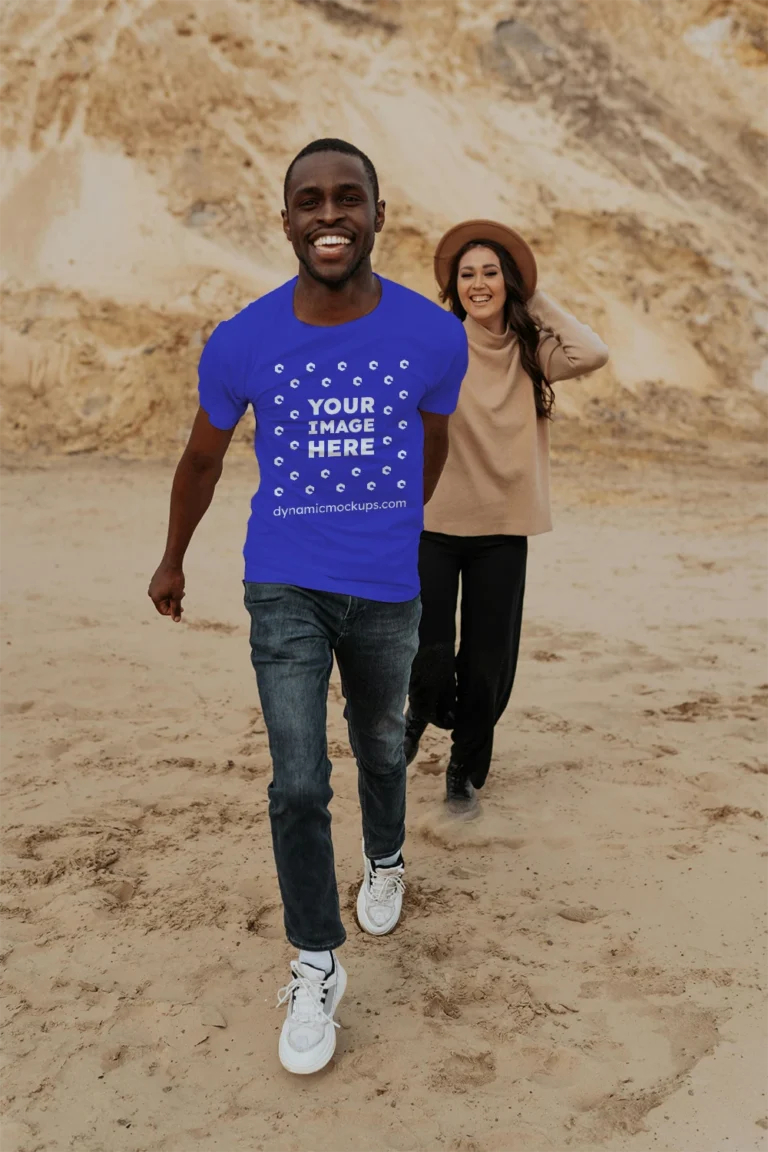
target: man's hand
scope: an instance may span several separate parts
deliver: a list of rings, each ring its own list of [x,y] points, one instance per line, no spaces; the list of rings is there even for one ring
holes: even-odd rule
[[[182,569],[163,562],[156,571],[149,585],[148,594],[160,615],[171,616],[175,622],[180,622],[183,610],[181,602],[185,594],[185,577]]]

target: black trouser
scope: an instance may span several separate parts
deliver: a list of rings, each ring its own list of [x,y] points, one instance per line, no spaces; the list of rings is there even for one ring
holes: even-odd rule
[[[410,710],[415,718],[453,731],[452,759],[464,769],[475,787],[482,787],[488,775],[492,755],[494,727],[507,706],[514,681],[520,641],[528,543],[527,537],[507,535],[466,537],[426,532],[422,534],[419,559],[422,605],[418,652],[412,668],[409,692]],[[460,646],[456,655],[456,612],[460,577],[462,593]]]

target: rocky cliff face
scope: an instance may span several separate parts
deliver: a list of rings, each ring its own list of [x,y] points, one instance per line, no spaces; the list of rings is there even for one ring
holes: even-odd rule
[[[115,451],[139,455],[173,451],[185,437],[195,407],[196,359],[214,323],[293,273],[293,261],[279,222],[283,173],[293,153],[316,135],[346,136],[368,151],[379,169],[389,220],[376,251],[377,269],[433,296],[430,253],[442,230],[463,217],[488,216],[509,222],[530,236],[539,257],[542,284],[604,335],[612,350],[612,364],[597,377],[560,388],[558,408],[564,436],[643,444],[759,441],[764,435],[768,343],[765,331],[767,34],[763,0],[485,0],[35,0],[6,0],[2,14],[4,176],[2,209],[4,442],[13,451]]]

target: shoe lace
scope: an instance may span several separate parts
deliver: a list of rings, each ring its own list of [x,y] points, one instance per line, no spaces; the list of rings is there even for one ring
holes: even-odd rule
[[[390,902],[399,894],[403,894],[405,890],[405,885],[402,866],[393,868],[373,870],[370,883],[370,892],[373,900],[379,902]]]
[[[326,1024],[330,1021],[337,1029],[341,1026],[334,1020],[330,1020],[324,1010],[324,995],[327,989],[325,980],[319,981],[304,975],[297,961],[291,961],[292,980],[278,992],[277,1008],[283,1006],[288,1000],[292,1000],[291,1009],[291,1019],[298,1023],[315,1023]]]

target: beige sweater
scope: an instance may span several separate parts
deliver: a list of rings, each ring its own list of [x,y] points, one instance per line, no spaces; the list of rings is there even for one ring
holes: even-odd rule
[[[450,448],[446,466],[434,496],[425,509],[425,529],[452,535],[478,536],[495,534],[536,535],[552,528],[549,495],[549,420],[537,417],[532,381],[521,364],[517,338],[512,334],[494,335],[467,315],[465,327],[469,345],[469,364],[457,408],[449,423]],[[608,349],[598,336],[538,290],[529,302],[529,310],[542,330],[537,359],[550,383],[585,375],[603,366],[608,361]]]

